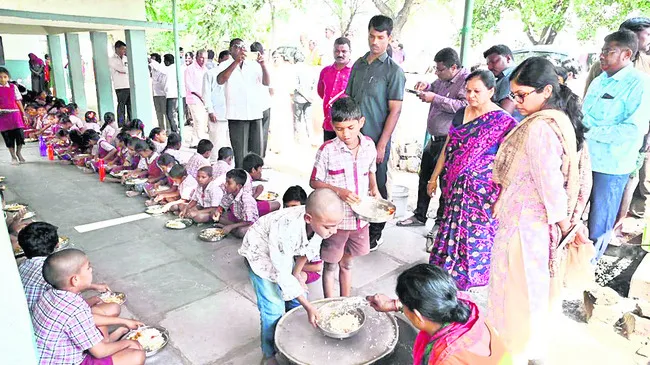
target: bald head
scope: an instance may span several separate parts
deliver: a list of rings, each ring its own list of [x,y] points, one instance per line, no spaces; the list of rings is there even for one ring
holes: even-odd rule
[[[343,216],[343,203],[334,191],[327,189],[317,189],[310,194],[307,200],[305,209],[307,213],[313,217],[324,218],[328,218],[334,220],[341,220]]]
[[[49,256],[48,256],[43,265],[43,276],[45,281],[57,289],[63,289],[67,287],[71,277],[79,273],[82,267],[87,261],[87,256],[83,251],[76,249],[66,249],[61,251],[53,253]]]

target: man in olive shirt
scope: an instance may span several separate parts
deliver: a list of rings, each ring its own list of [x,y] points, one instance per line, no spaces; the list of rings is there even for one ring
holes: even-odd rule
[[[370,51],[354,63],[346,89],[346,94],[359,104],[366,121],[361,132],[375,142],[377,149],[377,165],[376,178],[379,191],[384,198],[388,196],[386,186],[391,137],[400,115],[406,79],[403,70],[386,53],[391,40],[393,22],[391,18],[381,15],[376,15],[370,20],[368,28],[368,40]],[[385,223],[370,223],[370,241],[371,251],[376,249],[381,242],[381,236]]]

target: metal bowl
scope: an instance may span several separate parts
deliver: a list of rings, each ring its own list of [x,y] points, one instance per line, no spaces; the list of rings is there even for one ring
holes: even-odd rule
[[[166,222],[165,227],[169,229],[180,230],[186,229],[187,228],[191,226],[194,222],[190,219],[187,219],[180,218],[176,219],[170,220]],[[179,227],[175,227],[173,226],[174,222],[178,222],[183,224],[184,225],[181,229],[180,225]]]
[[[364,197],[359,204],[350,204],[351,208],[357,217],[370,223],[383,223],[393,219],[397,207],[391,202],[385,199],[369,197]]]
[[[366,317],[364,311],[360,308],[350,308],[352,309],[347,309],[340,312],[334,313],[327,317],[323,317],[317,322],[317,326],[321,333],[326,336],[331,338],[338,339],[344,339],[349,338],[357,334],[361,330],[365,323]],[[359,321],[359,327],[352,331],[344,333],[335,332],[328,328],[326,323],[327,319],[333,317],[334,315],[351,314],[355,316]]]
[[[226,236],[221,228],[209,228],[202,230],[199,234],[199,239],[200,239],[207,242],[216,242],[221,240]]]
[[[128,339],[132,336],[139,331],[146,330],[144,329],[154,328],[161,332],[162,336],[164,340],[163,345],[156,349],[149,350],[145,348],[146,357],[150,357],[156,354],[160,351],[166,346],[169,341],[169,332],[165,328],[157,326],[144,326],[137,329],[132,330],[125,334],[121,339]]]

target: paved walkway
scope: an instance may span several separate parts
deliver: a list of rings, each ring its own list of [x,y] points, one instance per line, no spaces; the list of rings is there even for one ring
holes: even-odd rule
[[[120,184],[99,183],[96,175],[85,175],[75,167],[57,165],[37,156],[37,145],[31,144],[24,154],[30,163],[16,167],[9,165],[6,150],[0,150],[0,175],[6,176],[6,199],[8,203],[16,202],[27,203],[38,219],[52,223],[59,227],[59,234],[69,236],[74,245],[88,253],[95,272],[95,282],[106,282],[112,289],[127,293],[127,301],[123,309],[123,316],[138,318],[147,324],[165,326],[171,333],[171,342],[161,353],[148,360],[147,364],[175,365],[180,364],[216,364],[243,365],[258,364],[261,358],[259,347],[259,317],[252,288],[242,258],[236,253],[240,242],[229,238],[217,243],[208,243],[197,240],[199,228],[195,226],[183,231],[166,230],[163,226],[168,216],[153,217],[83,233],[76,232],[75,226],[143,213],[143,198],[127,198]],[[363,295],[379,292],[393,295],[396,276],[407,267],[427,260],[422,234],[427,228],[399,228],[390,223],[385,231],[385,243],[378,251],[356,260],[353,272],[353,293]],[[631,364],[628,349],[610,347],[615,339],[592,338],[585,330],[585,325],[567,321],[559,331],[554,348],[558,354],[552,364]],[[306,178],[268,170],[264,173],[270,179],[267,188],[279,192],[294,184],[307,185]],[[312,300],[323,297],[319,281],[310,287]],[[485,303],[485,292],[476,298],[482,307]]]

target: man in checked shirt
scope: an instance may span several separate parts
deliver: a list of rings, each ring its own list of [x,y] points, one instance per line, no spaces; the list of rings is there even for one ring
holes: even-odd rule
[[[368,137],[359,133],[365,121],[357,104],[350,98],[342,98],[333,103],[331,110],[333,127],[338,137],[324,143],[318,150],[309,186],[315,189],[331,189],[344,201],[344,218],[338,226],[336,233],[324,240],[321,246],[321,258],[324,262],[323,283],[324,297],[329,298],[335,296],[335,274],[338,266],[340,285],[340,296],[346,297],[351,295],[351,269],[353,257],[367,255],[370,251],[370,241],[368,223],[355,218],[350,206],[369,194],[376,197],[380,197],[375,174],[377,170],[376,161],[377,152],[374,142]]]

